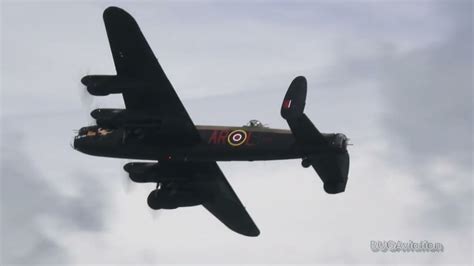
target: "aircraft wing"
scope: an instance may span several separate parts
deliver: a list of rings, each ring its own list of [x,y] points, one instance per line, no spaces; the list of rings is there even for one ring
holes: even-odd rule
[[[248,236],[258,236],[260,232],[250,216],[223,174],[216,162],[170,162],[164,161],[159,163],[160,167],[167,173],[174,173],[172,175],[182,176],[186,180],[184,184],[188,183],[196,190],[196,194],[200,196],[203,206],[230,229],[238,233]]]
[[[210,199],[204,202],[203,206],[230,229],[238,233],[248,236],[257,236],[261,233],[250,216],[223,174],[216,162],[211,162],[209,163],[199,163],[200,172],[204,177],[210,181],[208,185],[207,192],[211,195]]]
[[[109,41],[118,78],[130,81],[138,87],[136,89],[123,91],[123,96],[126,108],[134,111],[150,113],[161,117],[180,132],[178,133],[186,135],[189,139],[200,140],[199,134],[192,121],[171,84],[153,53],[134,18],[125,11],[116,7],[109,7],[104,12],[103,17]]]

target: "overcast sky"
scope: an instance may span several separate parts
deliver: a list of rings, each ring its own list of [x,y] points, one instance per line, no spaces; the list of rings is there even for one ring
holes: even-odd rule
[[[85,107],[80,78],[87,74],[115,74],[114,67],[102,19],[102,11],[110,5],[110,1],[64,2],[43,2],[3,1],[1,15],[1,263],[57,263],[61,264],[102,263],[389,263],[472,263],[473,237],[473,128],[473,10],[472,1],[317,1],[268,3],[264,2],[235,1],[231,3],[207,2],[122,2],[118,5],[134,16],[193,120],[197,124],[241,125],[254,117],[275,128],[288,128],[279,113],[281,101],[291,80],[298,75],[305,75],[308,81],[307,114],[322,132],[344,132],[355,145],[350,147],[351,166],[346,193],[326,195],[314,170],[302,168],[299,160],[268,162],[229,162],[218,163],[261,231],[258,238],[244,237],[229,230],[202,207],[153,212],[147,207],[146,198],[155,185],[129,184],[122,170],[124,160],[88,156],[73,150],[69,145],[74,135],[73,130],[90,123],[89,111],[98,107],[124,107],[120,95],[95,99]],[[388,240],[441,242],[445,248],[444,253],[372,253],[370,240]]]

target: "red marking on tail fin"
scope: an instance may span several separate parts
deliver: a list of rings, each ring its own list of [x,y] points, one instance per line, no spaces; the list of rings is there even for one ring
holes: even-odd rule
[[[290,99],[285,99],[283,102],[283,108],[285,109],[289,109],[291,105],[292,100]]]

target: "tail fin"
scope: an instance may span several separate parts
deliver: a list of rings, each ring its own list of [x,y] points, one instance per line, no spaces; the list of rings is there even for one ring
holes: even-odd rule
[[[307,90],[307,83],[305,77],[299,76],[292,81],[283,101],[281,109],[281,115],[287,122],[295,138],[297,144],[305,160],[308,160],[322,180],[324,184],[324,189],[327,193],[332,194],[343,192],[347,183],[349,168],[349,155],[345,149],[334,152],[330,152],[331,150],[335,151],[332,143],[318,130],[304,112]],[[314,154],[314,147],[320,147],[322,152]],[[346,137],[341,134],[331,134],[335,136]]]
[[[281,111],[281,115],[288,123],[297,142],[301,146],[312,144],[323,144],[327,141],[304,113],[304,110],[307,92],[307,83],[305,77],[299,76],[293,80],[288,89],[282,104]]]
[[[295,118],[302,115],[304,110],[307,92],[307,82],[304,76],[298,76],[292,81],[283,101],[281,109],[281,116],[285,119]]]

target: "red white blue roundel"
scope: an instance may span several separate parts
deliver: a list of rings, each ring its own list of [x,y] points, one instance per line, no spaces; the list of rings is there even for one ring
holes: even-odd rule
[[[247,134],[246,131],[242,130],[235,130],[231,132],[230,132],[227,138],[227,141],[229,145],[236,147],[241,145],[245,142],[247,138]]]

